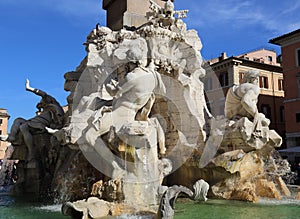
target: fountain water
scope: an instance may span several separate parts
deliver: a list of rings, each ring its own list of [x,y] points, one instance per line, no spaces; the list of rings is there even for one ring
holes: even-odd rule
[[[0,194],[8,194],[11,187],[16,181],[17,179],[16,165],[16,161],[10,159],[11,156],[13,151],[13,147],[9,146],[6,151],[5,157],[1,163],[0,174],[0,185],[1,189],[0,190]]]

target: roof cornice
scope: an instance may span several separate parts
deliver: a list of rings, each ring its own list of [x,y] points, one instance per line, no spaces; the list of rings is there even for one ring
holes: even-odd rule
[[[282,73],[283,72],[283,68],[280,66],[278,66],[267,64],[254,61],[248,60],[245,59],[232,56],[226,59],[220,61],[211,65],[212,68],[214,68],[221,65],[231,64],[234,65],[242,65],[256,68],[276,72]]]
[[[296,30],[291,32],[278,37],[274,38],[270,40],[269,39],[269,43],[281,46],[285,46],[290,44],[296,42],[300,41],[300,29],[298,29]]]

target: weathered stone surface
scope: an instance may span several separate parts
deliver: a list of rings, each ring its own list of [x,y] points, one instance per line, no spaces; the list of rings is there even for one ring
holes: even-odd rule
[[[122,182],[120,179],[115,179],[117,180],[112,180],[105,182],[102,181],[104,180],[101,180],[93,184],[91,195],[96,196],[107,201],[112,202],[116,201],[119,202],[123,201],[124,199],[123,187]]]
[[[300,200],[300,191],[298,192],[297,193],[295,197],[296,200]]]
[[[212,163],[217,166],[222,167],[227,171],[228,171],[233,174],[237,172],[238,172],[241,179],[242,180],[248,180],[250,176],[251,177],[254,176],[258,176],[264,172],[264,163],[260,156],[257,152],[251,152],[246,154],[241,150],[234,150],[236,151],[227,152],[218,156],[214,159],[213,159]]]
[[[291,193],[285,183],[282,179],[281,177],[277,176],[275,179],[279,190],[283,196],[287,196],[290,197],[291,195]]]
[[[280,191],[283,196],[290,196],[291,194],[283,181],[279,175],[276,175],[273,182],[274,173],[277,173],[276,169],[281,167],[274,162],[269,162],[274,160],[266,158],[261,151],[253,151],[245,154],[242,150],[235,150],[237,151],[228,152],[217,156],[207,167],[214,169],[221,168],[219,173],[224,179],[220,178],[219,182],[212,184],[212,195],[219,198],[241,200],[254,202],[258,202],[259,197],[279,199],[281,198]],[[272,166],[272,172],[269,171]],[[211,182],[209,178],[207,180]]]
[[[255,187],[252,183],[248,182],[241,182],[237,174],[233,176],[230,177],[232,178],[228,178],[220,183],[218,183],[212,186],[212,192],[215,197],[230,200],[230,199],[237,200],[253,202],[257,202],[258,200],[257,193],[256,195]]]
[[[166,190],[162,197],[160,204],[159,209],[156,216],[157,219],[172,219],[174,216],[174,205],[177,198],[180,193],[181,193],[191,198],[194,196],[193,192],[189,189],[185,187],[181,186],[174,185]]]
[[[233,190],[229,199],[235,200],[239,200],[253,202],[258,202],[258,198],[259,199],[256,193],[255,188],[253,188],[253,185],[249,183],[245,183],[247,184],[243,186],[245,188],[238,188]]]
[[[143,209],[137,209],[133,206],[127,205],[123,203],[109,202],[100,199],[95,197],[90,197],[90,198],[73,202],[67,202],[63,204],[62,209],[62,213],[66,216],[70,216],[73,218],[87,219],[94,218],[92,219],[104,218],[108,216],[112,216],[114,217],[124,215],[146,215],[154,218],[156,212],[152,211],[148,211]]]
[[[77,214],[82,214],[82,219],[97,218],[105,217],[109,215],[110,211],[110,208],[111,204],[107,202],[94,197],[91,197],[86,200],[77,201],[72,203],[68,202],[63,205],[62,210],[63,214],[67,216],[71,216],[75,214],[74,211],[79,213]]]
[[[280,199],[282,198],[274,183],[271,181],[266,180],[268,179],[260,179],[256,181],[256,191],[257,195],[262,197],[276,199]]]
[[[266,147],[277,147],[281,145],[282,141],[281,137],[275,132],[267,127],[261,127],[261,137],[254,137],[253,134],[254,125],[248,118],[244,117],[236,121],[228,121],[227,124],[228,124],[224,129],[224,137],[220,149],[224,149],[226,151],[233,149],[241,149],[245,152],[256,150],[260,150]]]
[[[84,156],[82,152],[78,150],[73,150],[68,147],[64,146],[60,151],[59,157],[57,162],[56,171],[52,179],[51,191],[56,201],[61,203],[69,201],[84,199],[89,197],[92,191],[92,186],[98,179],[107,180],[107,177],[98,171],[95,167],[90,164]]]
[[[251,152],[245,154],[241,149],[236,151],[228,152],[218,156],[214,159],[212,163],[217,166],[221,167],[232,174],[229,178],[228,175],[224,180],[212,186],[212,191],[214,195],[220,198],[229,199],[241,200],[254,202],[258,202],[258,196],[270,198],[274,198],[278,199],[281,197],[275,185],[272,181],[268,181],[260,178],[266,175],[264,167],[266,166],[260,153],[255,151]]]
[[[45,195],[49,192],[49,188],[51,187],[51,180],[48,180],[53,176],[55,169],[55,162],[57,158],[59,151],[51,145],[50,141],[51,135],[46,133],[42,134],[33,134],[33,146],[35,149],[34,153],[37,159],[35,161],[28,163],[27,158],[27,148],[23,145],[18,146],[14,146],[14,152],[12,155],[11,159],[19,160],[17,167],[18,175],[18,179],[12,190],[12,193],[17,195],[30,193],[38,195],[40,194]]]

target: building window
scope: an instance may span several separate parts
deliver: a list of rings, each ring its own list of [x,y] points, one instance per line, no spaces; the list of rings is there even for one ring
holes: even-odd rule
[[[228,72],[222,72],[224,73],[220,73],[219,78],[219,82],[222,88],[223,87],[228,86],[229,85],[228,76]]]
[[[261,63],[265,63],[264,62],[263,58],[253,58],[253,61]]]
[[[0,119],[0,125],[4,122],[2,121],[4,120]]]
[[[296,64],[299,68],[300,66],[300,49],[299,47],[296,51]]]
[[[300,78],[298,76],[297,80],[298,86],[298,97],[300,97]]]
[[[278,89],[279,91],[283,91],[283,79],[279,79],[278,82]]]
[[[299,123],[300,123],[300,113],[296,113],[296,122]]]
[[[0,130],[0,135],[2,135],[2,130]]]
[[[271,117],[271,109],[269,105],[267,104],[262,104],[261,109],[262,112],[266,117],[270,119]]]
[[[271,62],[273,61],[272,56],[268,56],[268,61]]]
[[[264,88],[268,89],[269,88],[268,83],[268,77],[266,76],[260,76],[259,79],[259,84],[260,88]]]
[[[206,79],[204,83],[204,88],[207,92],[208,91],[213,89],[212,84],[212,77],[211,79],[210,77]]]
[[[239,72],[239,83],[242,84],[243,82],[244,72]]]
[[[285,117],[284,106],[280,106],[280,122],[285,122]]]

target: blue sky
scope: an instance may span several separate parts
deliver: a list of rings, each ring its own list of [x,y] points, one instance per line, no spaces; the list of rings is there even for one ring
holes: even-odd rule
[[[61,104],[65,106],[68,93],[63,90],[64,80],[63,76],[66,72],[74,70],[80,63],[86,54],[83,44],[87,36],[97,23],[105,26],[105,12],[101,8],[102,0],[0,0],[0,49],[1,77],[0,108],[6,108],[11,116],[10,125],[17,116],[29,119],[35,115],[35,107],[40,98],[31,93],[25,91],[25,79],[29,78],[33,87],[40,88],[58,99]],[[285,1],[279,0],[253,0],[249,1],[231,0],[211,0],[207,1],[197,0],[175,0],[175,8],[180,9],[189,9],[188,18],[184,19],[190,29],[197,29],[203,45],[202,55],[206,60],[217,56],[224,51],[230,56],[237,55],[262,47],[276,49],[279,53],[279,47],[267,43],[270,39],[276,37],[296,29],[300,28],[300,0],[289,0]]]

